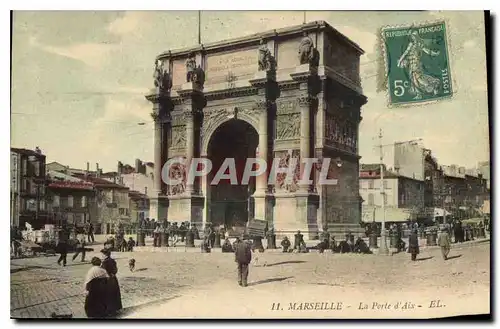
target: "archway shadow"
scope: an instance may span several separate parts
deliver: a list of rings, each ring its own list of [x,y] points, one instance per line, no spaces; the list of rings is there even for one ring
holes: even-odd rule
[[[446,259],[449,260],[461,257],[462,255],[463,254],[458,254],[460,255],[451,256]]]
[[[133,306],[130,306],[122,309],[117,317],[117,318],[121,318],[129,315],[144,308],[151,306],[155,304],[163,303],[176,298],[180,297],[180,295],[175,295],[175,296],[163,298],[155,300],[141,304]]]
[[[267,264],[266,267],[276,266],[280,265],[289,264],[306,263],[306,261],[298,260],[293,260],[289,261],[284,261],[276,263],[271,264]]]
[[[431,259],[435,258],[433,257],[435,256],[431,256],[429,257],[421,258],[417,258],[416,261],[423,261]]]
[[[268,283],[275,282],[283,281],[294,277],[279,277],[277,278],[273,278],[261,280],[254,282],[248,283],[248,286],[252,286],[262,284]]]

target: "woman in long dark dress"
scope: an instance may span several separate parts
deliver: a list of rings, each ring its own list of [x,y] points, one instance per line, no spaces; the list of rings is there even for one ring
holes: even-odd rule
[[[93,257],[91,261],[92,266],[89,270],[85,278],[84,287],[87,294],[85,300],[85,311],[88,318],[105,318],[107,315],[107,304],[106,300],[108,284],[108,273],[101,267],[101,260],[97,257]]]
[[[412,261],[416,261],[417,254],[419,254],[419,247],[417,230],[415,228],[410,235],[409,238],[409,242],[408,253],[412,254],[411,255],[411,259]]]
[[[107,274],[109,275],[108,284],[107,306],[108,316],[112,317],[116,315],[122,308],[121,294],[119,284],[116,275],[118,271],[117,266],[115,260],[111,258],[111,251],[108,249],[104,249],[100,251],[104,255],[101,267],[106,270]]]

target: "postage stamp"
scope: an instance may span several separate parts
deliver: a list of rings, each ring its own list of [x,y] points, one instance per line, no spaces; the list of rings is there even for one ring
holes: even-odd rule
[[[416,24],[405,27],[386,27],[382,29],[382,36],[384,51],[390,105],[401,105],[428,102],[453,96],[452,82],[448,46],[446,23],[442,21],[433,23]]]

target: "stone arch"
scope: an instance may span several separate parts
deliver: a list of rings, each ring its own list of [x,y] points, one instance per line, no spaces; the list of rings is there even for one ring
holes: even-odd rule
[[[216,114],[209,117],[205,123],[204,121],[204,126],[202,129],[202,135],[201,156],[208,156],[208,151],[209,143],[213,135],[218,128],[223,124],[233,119],[241,120],[244,121],[250,125],[259,133],[258,125],[259,127],[258,119],[251,115],[244,112],[232,113],[228,112],[224,110],[219,110]]]

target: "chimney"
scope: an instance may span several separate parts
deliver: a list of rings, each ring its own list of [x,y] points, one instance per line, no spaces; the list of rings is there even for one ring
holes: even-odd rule
[[[146,185],[144,194],[147,195],[148,193],[148,189]]]
[[[123,163],[120,161],[118,161],[118,163],[117,170],[118,174],[122,174],[123,172]]]
[[[96,163],[96,177],[100,177],[100,172],[99,165],[100,164]]]
[[[135,172],[137,173],[141,173],[141,167],[142,163],[140,159],[135,159]]]

